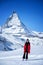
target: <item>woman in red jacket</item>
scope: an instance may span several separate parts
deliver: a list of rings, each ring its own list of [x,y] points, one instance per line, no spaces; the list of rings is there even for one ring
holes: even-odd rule
[[[24,46],[24,50],[23,59],[26,59],[27,61],[28,57],[28,53],[30,53],[30,43],[28,39],[27,38],[25,45]]]

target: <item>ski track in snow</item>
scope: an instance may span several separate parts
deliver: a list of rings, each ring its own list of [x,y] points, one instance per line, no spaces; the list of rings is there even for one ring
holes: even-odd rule
[[[17,59],[22,59],[22,55],[20,56],[21,55],[16,56],[18,55],[14,56],[12,56],[0,57],[0,61],[2,59],[14,59],[19,58]],[[41,60],[39,59],[43,60],[43,55],[30,55],[28,56],[30,60],[32,59],[35,60],[33,59]]]
[[[43,55],[29,55],[28,60],[27,61],[22,59],[22,56],[18,55],[19,56],[10,56],[4,57],[0,57],[0,65],[43,65]]]
[[[39,57],[38,55],[36,60],[35,55],[31,55],[31,59],[30,57],[27,61],[25,60],[23,60],[21,56],[15,56],[5,57],[1,57],[0,60],[0,65],[43,65],[43,58],[39,58],[40,54]],[[32,58],[33,57],[35,58]]]

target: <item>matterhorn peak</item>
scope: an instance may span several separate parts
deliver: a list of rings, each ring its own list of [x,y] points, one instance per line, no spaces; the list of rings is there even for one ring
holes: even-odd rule
[[[16,14],[17,15],[16,11],[13,11],[11,15],[10,15],[8,19],[11,18]]]
[[[18,16],[16,11],[15,10],[12,12],[12,16]]]
[[[14,10],[13,13],[14,14],[17,12]]]
[[[16,33],[21,35],[22,33],[23,37],[25,35],[29,36],[33,36],[34,34],[30,29],[28,30],[24,24],[20,21],[20,19],[17,14],[16,11],[13,11],[12,15],[10,15],[8,19],[7,20],[7,21],[4,26],[5,29],[7,28],[7,32],[6,30],[3,31],[6,33],[12,33],[17,34]],[[8,31],[9,31],[10,32],[8,32]],[[13,31],[14,32],[12,32],[12,31]]]
[[[18,16],[16,12],[17,11],[13,11],[13,12],[9,17],[6,22],[4,26],[5,27],[13,26],[14,25],[15,26],[16,24],[16,26],[19,25],[20,25],[20,21]]]

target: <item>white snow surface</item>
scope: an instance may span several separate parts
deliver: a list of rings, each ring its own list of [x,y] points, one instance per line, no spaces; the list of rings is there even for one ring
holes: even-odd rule
[[[5,26],[4,24],[3,27],[0,28],[1,31],[0,36],[0,65],[43,65],[43,33],[38,32],[34,31],[29,30],[31,29],[28,30],[25,26],[20,20],[17,14],[18,13],[12,13],[14,14],[10,15],[9,19],[8,17],[6,24],[5,22]],[[28,56],[28,60],[26,61],[25,59],[24,62],[22,58],[23,56],[23,47],[25,42],[27,38],[29,39],[31,46],[31,51],[29,55]],[[2,28],[2,29],[1,30],[1,28]]]
[[[0,65],[25,65],[23,64],[28,65],[37,65],[35,64],[39,65],[43,65],[43,52],[42,51],[43,47],[38,46],[40,47],[34,46],[31,47],[31,52],[28,56],[28,60],[26,61],[25,59],[24,62],[22,58],[23,56],[23,48],[17,50],[11,51],[0,51]]]

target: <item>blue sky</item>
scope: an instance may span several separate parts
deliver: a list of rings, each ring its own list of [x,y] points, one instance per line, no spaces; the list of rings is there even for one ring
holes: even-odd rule
[[[12,14],[13,10],[15,10],[19,16],[22,22],[26,25],[29,30],[30,27],[31,30],[40,31],[38,32],[43,32],[43,0],[0,0],[0,26],[2,26],[6,21],[6,20],[9,16],[10,15]]]

